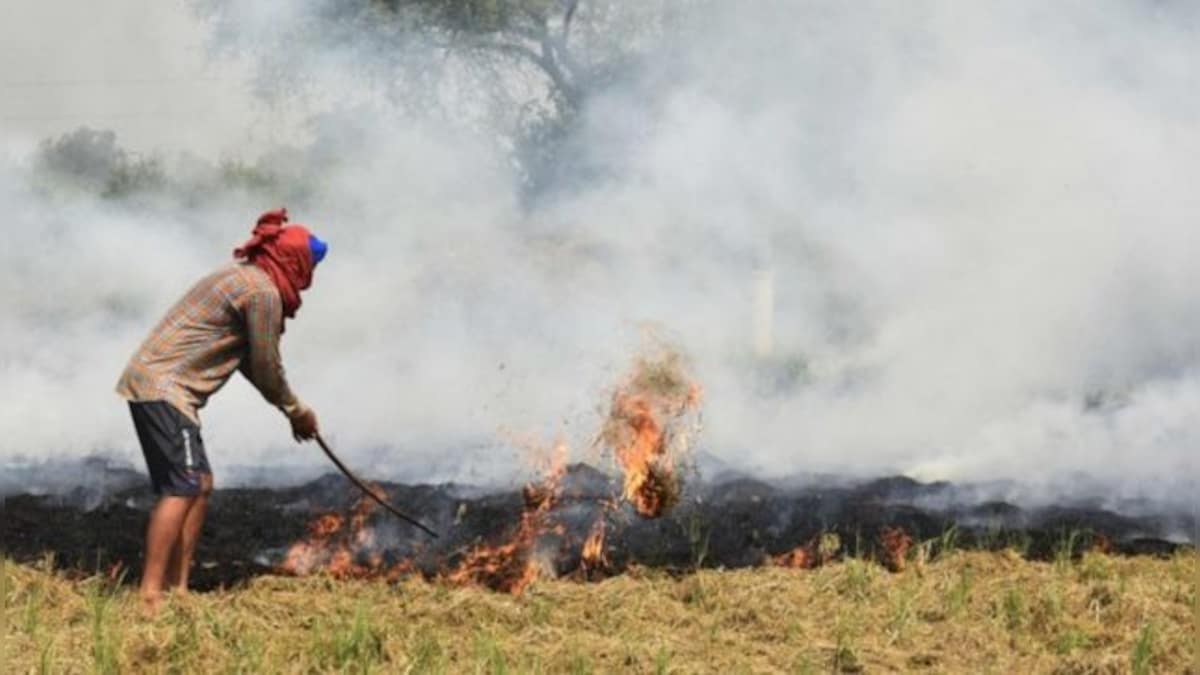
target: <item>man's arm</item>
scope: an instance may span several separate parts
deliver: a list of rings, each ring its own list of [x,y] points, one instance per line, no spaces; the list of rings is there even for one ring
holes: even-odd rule
[[[282,304],[277,294],[265,291],[252,293],[247,301],[244,317],[247,334],[247,355],[241,365],[242,372],[269,402],[281,410],[291,420],[294,433],[298,439],[311,438],[316,432],[315,414],[294,395],[286,379],[279,348],[283,317]]]

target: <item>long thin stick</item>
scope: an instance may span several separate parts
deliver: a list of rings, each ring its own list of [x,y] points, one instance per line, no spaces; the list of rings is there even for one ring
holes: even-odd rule
[[[315,437],[320,447],[334,464],[344,475],[367,495],[395,515],[425,532],[435,538],[439,538],[438,534],[418,521],[402,512],[380,497],[352,472],[346,467],[318,433]]]

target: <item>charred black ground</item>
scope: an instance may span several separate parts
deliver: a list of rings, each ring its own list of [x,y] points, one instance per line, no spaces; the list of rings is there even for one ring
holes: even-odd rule
[[[963,501],[968,492],[948,483],[921,483],[901,476],[865,482],[783,488],[743,477],[693,483],[683,501],[667,517],[644,521],[628,508],[605,512],[600,504],[615,493],[611,476],[580,463],[568,467],[558,504],[546,520],[562,532],[541,537],[538,549],[559,574],[591,578],[619,573],[633,564],[686,572],[697,567],[744,567],[769,563],[772,558],[835,533],[836,555],[879,556],[883,531],[899,527],[917,542],[928,541],[932,547],[1015,548],[1034,560],[1101,547],[1125,554],[1170,555],[1181,547],[1177,532],[1196,532],[1195,515],[1164,509],[1145,516],[1126,515],[1087,502],[1028,509],[1002,501]],[[137,471],[107,469],[101,482],[51,495],[15,494],[0,500],[0,553],[24,563],[51,558],[58,569],[85,574],[126,570],[125,580],[134,581],[140,562],[143,528],[153,498]],[[290,544],[306,536],[308,522],[321,513],[349,511],[360,497],[342,476],[331,474],[297,487],[220,489],[213,495],[193,581],[200,590],[234,586],[252,577],[273,572]],[[503,543],[517,525],[526,502],[520,490],[492,493],[460,485],[403,485],[380,482],[397,506],[418,515],[443,534],[436,542],[379,509],[370,516],[378,553],[387,565],[411,559],[420,572],[431,576],[454,564],[476,545]],[[607,518],[606,568],[581,570],[580,546],[598,517]]]

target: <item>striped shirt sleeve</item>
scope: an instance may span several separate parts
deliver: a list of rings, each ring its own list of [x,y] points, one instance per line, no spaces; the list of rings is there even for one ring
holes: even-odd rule
[[[277,293],[267,290],[255,290],[250,293],[246,301],[244,313],[247,343],[247,354],[241,366],[242,372],[269,402],[279,408],[290,418],[302,412],[304,407],[293,393],[286,379],[279,348],[283,317],[281,301]]]

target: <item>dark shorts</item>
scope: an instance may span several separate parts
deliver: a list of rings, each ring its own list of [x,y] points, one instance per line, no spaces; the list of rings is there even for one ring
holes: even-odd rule
[[[196,496],[202,494],[211,483],[211,470],[205,451],[199,427],[169,403],[163,401],[129,402],[135,428],[144,454],[154,490],[158,495],[179,496]]]

